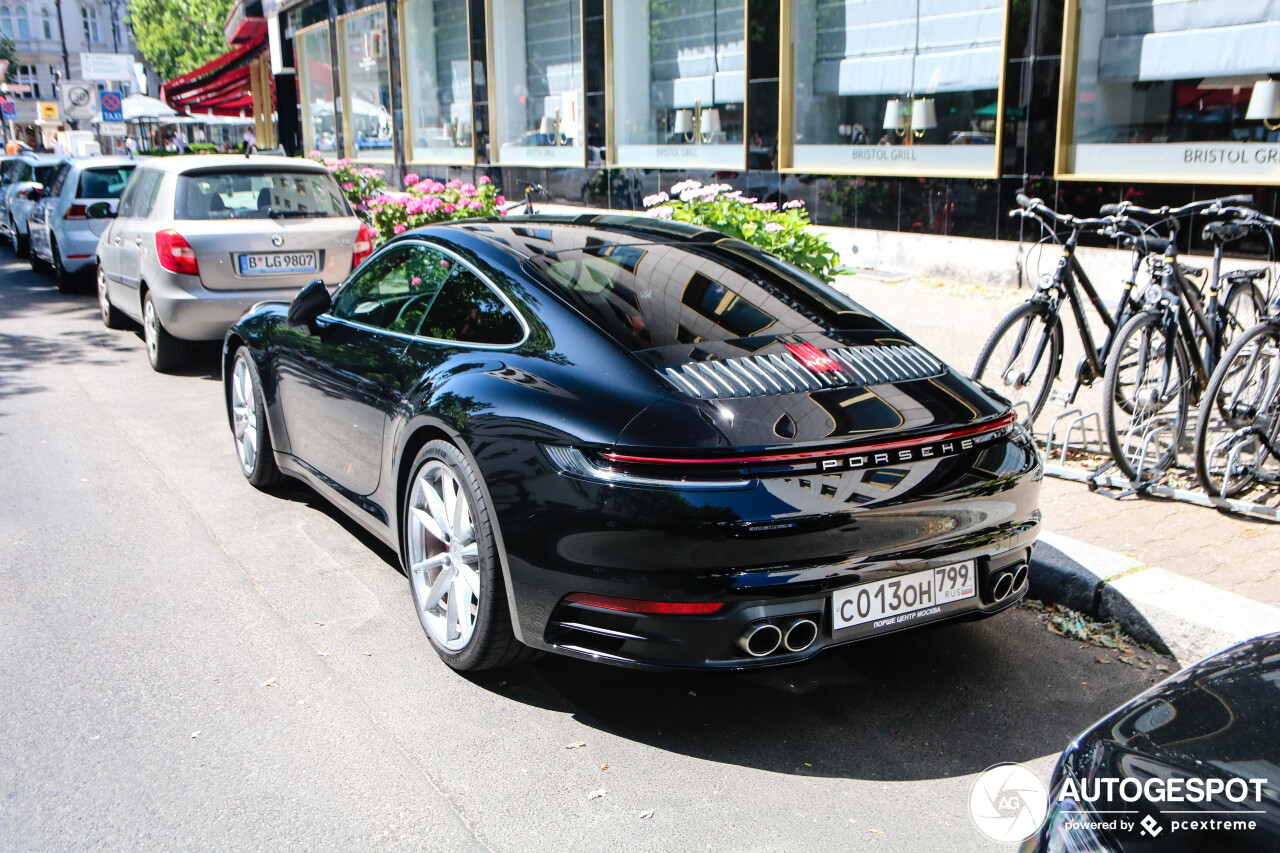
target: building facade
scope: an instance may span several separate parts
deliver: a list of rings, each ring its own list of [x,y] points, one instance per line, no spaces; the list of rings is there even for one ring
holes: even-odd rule
[[[1025,226],[1006,217],[1016,192],[1028,191],[1073,212],[1096,213],[1099,205],[1128,197],[1152,205],[1251,191],[1259,207],[1274,214],[1280,168],[1280,82],[1280,4],[1209,0],[304,0],[272,8],[273,28],[291,60],[298,100],[298,132],[285,146],[381,164],[396,178],[409,171],[440,178],[491,175],[513,197],[524,183],[541,184],[554,202],[624,210],[642,209],[642,198],[687,178],[727,183],[765,201],[803,200],[816,222],[907,233],[1018,240]]]

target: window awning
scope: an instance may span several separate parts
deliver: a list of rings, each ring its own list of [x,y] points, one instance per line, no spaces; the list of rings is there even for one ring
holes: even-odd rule
[[[176,110],[182,112],[237,116],[243,111],[252,111],[253,105],[250,89],[250,64],[257,59],[266,46],[265,39],[260,38],[235,47],[194,70],[174,78],[162,85],[161,98]]]

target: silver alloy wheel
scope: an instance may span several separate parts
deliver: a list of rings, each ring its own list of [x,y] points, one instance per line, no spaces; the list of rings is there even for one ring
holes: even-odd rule
[[[152,364],[156,364],[158,353],[160,330],[160,323],[152,301],[148,298],[144,303],[143,319],[144,338],[149,358]]]
[[[254,376],[250,369],[246,358],[242,355],[235,360],[231,397],[234,435],[237,453],[245,475],[252,476],[256,465],[259,448],[257,399]]]
[[[108,293],[106,280],[103,271],[99,268],[97,276],[97,286],[99,305],[103,323],[108,324],[110,320],[111,306]]]
[[[412,486],[406,532],[409,556],[410,576],[423,624],[437,644],[448,651],[460,651],[468,645],[475,631],[481,591],[478,544],[467,492],[449,466],[433,458],[420,468]]]

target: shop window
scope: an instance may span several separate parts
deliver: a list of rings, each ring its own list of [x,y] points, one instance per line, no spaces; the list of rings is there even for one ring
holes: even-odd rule
[[[405,0],[401,8],[402,57],[406,114],[406,159],[413,162],[473,164],[474,160],[472,116],[472,66],[469,49],[470,37],[466,0]]]
[[[343,59],[341,64],[345,138],[348,156],[361,161],[394,161],[394,138],[391,104],[386,12],[382,8],[354,13],[339,21]]]
[[[791,127],[791,137],[782,141],[782,164],[791,171],[871,175],[995,176],[998,169],[1006,0],[934,0],[925,4],[885,0],[796,0],[783,6],[783,44],[793,44],[790,60],[782,63],[784,93],[790,87],[792,102],[782,97],[781,127]]]
[[[583,166],[586,162],[582,55],[582,14],[579,0],[491,0],[489,25],[490,111],[492,127],[490,156],[493,162],[504,165]]]
[[[320,24],[298,32],[295,41],[295,59],[301,99],[303,146],[307,152],[316,151],[327,157],[338,157],[329,25]]]
[[[609,68],[612,84],[614,164],[629,166],[741,169],[745,167],[746,0],[615,0],[609,8]]]
[[[1273,4],[1173,0],[1156,4],[1131,0],[1084,0],[1069,4],[1065,25],[1061,126],[1057,171],[1064,175],[1131,180],[1145,178],[1194,182],[1280,181],[1280,84],[1270,78],[1280,74],[1280,24]]]

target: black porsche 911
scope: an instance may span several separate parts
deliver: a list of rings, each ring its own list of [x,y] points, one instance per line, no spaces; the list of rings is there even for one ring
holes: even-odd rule
[[[332,295],[317,281],[290,304],[260,303],[228,330],[223,356],[228,413],[244,475],[263,488],[286,474],[304,480],[399,553],[423,629],[442,658],[455,669],[473,670],[513,663],[535,649],[636,667],[737,669],[799,661],[831,646],[942,620],[990,616],[1022,598],[1040,517],[1037,501],[1042,468],[1034,443],[1007,404],[826,284],[741,241],[688,225],[609,214],[457,222],[410,231],[384,244]]]

